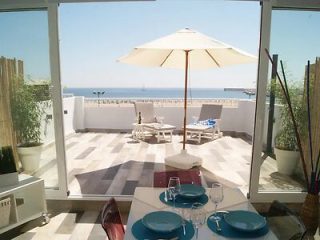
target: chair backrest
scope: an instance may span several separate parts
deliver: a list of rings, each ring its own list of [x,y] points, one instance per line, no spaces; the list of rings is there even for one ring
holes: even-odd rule
[[[154,177],[153,186],[156,187],[167,187],[170,177],[179,177],[180,179],[180,183],[183,184],[192,184],[190,183],[196,184],[201,186],[201,180],[200,171],[198,170],[180,170],[178,171],[170,171],[154,172]]]
[[[267,219],[269,227],[278,238],[279,239],[283,239],[294,240],[303,239],[306,233],[306,229],[303,223],[298,214],[294,212],[290,209],[284,204],[276,200],[272,202],[272,203],[268,212]]]
[[[202,105],[198,121],[203,121],[209,119],[221,119],[222,107],[223,107],[222,105],[212,104],[202,104]]]
[[[135,107],[135,112],[137,117],[140,111],[141,114],[143,124],[144,123],[151,123],[156,122],[155,116],[153,103],[147,102],[136,102],[134,103]]]
[[[123,240],[125,233],[124,227],[122,223],[121,216],[116,202],[114,198],[111,198],[104,206],[101,212],[101,225],[102,227],[105,231],[109,239],[110,240]]]

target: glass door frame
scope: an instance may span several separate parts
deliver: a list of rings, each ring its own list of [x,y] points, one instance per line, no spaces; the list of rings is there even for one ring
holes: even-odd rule
[[[45,189],[46,197],[48,199],[67,199],[67,176],[66,161],[64,137],[63,110],[62,94],[61,90],[60,71],[59,43],[58,30],[58,3],[42,3],[36,2],[22,3],[19,1],[11,1],[11,4],[0,4],[0,11],[13,11],[36,10],[42,10],[47,12],[48,24],[49,48],[49,54],[51,78],[53,88],[52,95],[52,102],[54,117],[56,154],[57,161],[58,183],[58,189]]]
[[[259,183],[261,162],[262,146],[263,133],[265,116],[267,84],[269,76],[269,71],[270,63],[266,54],[265,49],[269,49],[270,44],[271,24],[272,13],[273,9],[280,9],[305,10],[320,9],[320,0],[271,0],[269,1],[261,1],[261,18],[260,39],[259,56],[257,90],[256,113],[255,118],[254,135],[252,159],[251,170],[250,174],[249,197],[251,202],[270,202],[276,199],[288,202],[303,202],[307,193],[303,192],[259,192]]]

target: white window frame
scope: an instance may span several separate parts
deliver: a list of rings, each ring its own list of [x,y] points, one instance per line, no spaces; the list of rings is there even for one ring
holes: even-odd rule
[[[275,192],[258,192],[258,188],[260,172],[262,147],[262,141],[265,111],[266,92],[268,76],[269,62],[265,53],[265,48],[269,49],[270,41],[270,32],[272,8],[276,7],[309,9],[312,8],[320,8],[320,0],[259,0],[262,6],[261,11],[260,46],[259,54],[257,96],[256,109],[254,139],[251,170],[250,175],[249,197],[252,202],[263,202],[270,201],[277,199],[284,201],[299,202],[303,201],[305,194],[301,193]],[[67,191],[68,187],[64,138],[62,95],[61,90],[60,68],[58,22],[58,7],[59,3],[103,2],[116,2],[139,1],[137,0],[2,0],[0,4],[0,10],[6,10],[33,9],[46,8],[48,13],[48,24],[50,55],[50,63],[52,83],[54,87],[53,98],[55,132],[59,185],[59,190],[46,189],[47,198],[62,199],[67,198]],[[152,0],[139,0],[142,1],[154,1]]]
[[[59,3],[70,3],[93,2],[117,2],[140,1],[154,1],[152,0],[2,0],[0,4],[0,11],[12,11],[33,10],[42,9],[47,11],[48,19],[49,48],[49,52],[51,79],[53,87],[52,95],[55,132],[55,138],[58,179],[58,189],[54,189],[46,188],[45,191],[47,199],[68,199],[68,189],[67,170],[65,146],[64,135],[63,106],[60,70],[60,52],[59,43],[58,12]],[[95,200],[105,199],[105,196],[98,196],[94,197],[90,197],[90,199]],[[76,198],[86,198],[81,196]]]
[[[276,199],[285,202],[303,202],[307,193],[303,192],[282,192],[266,191],[260,192],[258,191],[260,174],[260,169],[262,162],[261,156],[262,152],[262,144],[264,124],[266,105],[266,98],[267,84],[269,76],[269,69],[270,63],[264,49],[269,49],[270,43],[272,9],[277,8],[286,8],[295,10],[302,9],[320,9],[320,0],[265,0],[261,2],[262,6],[261,13],[260,45],[259,52],[258,78],[256,110],[254,138],[252,160],[250,176],[249,197],[251,202],[270,202]]]
[[[0,4],[0,11],[10,11],[35,10],[40,9],[47,12],[48,24],[49,46],[49,54],[51,78],[53,87],[52,99],[53,105],[55,137],[57,169],[58,189],[46,188],[46,198],[51,199],[63,199],[67,198],[67,180],[66,161],[64,141],[64,136],[62,98],[60,79],[60,65],[59,52],[58,29],[58,3],[49,3],[45,4],[38,1],[30,1],[26,3],[18,1],[12,1],[11,4]]]

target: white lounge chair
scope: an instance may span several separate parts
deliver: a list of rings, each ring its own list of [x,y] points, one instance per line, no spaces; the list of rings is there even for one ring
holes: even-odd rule
[[[142,123],[156,123],[158,122],[156,117],[155,114],[154,110],[154,106],[152,102],[136,102],[134,103],[136,116],[137,117],[139,116],[139,112],[141,113],[142,121]]]
[[[191,140],[196,141],[200,143],[202,138],[209,138],[213,140],[217,135],[218,137],[222,136],[222,134],[220,130],[221,116],[222,110],[222,105],[212,104],[203,104],[201,108],[200,114],[198,119],[195,123],[187,125],[186,128],[187,140]]]
[[[138,119],[139,115],[140,112],[141,119],[141,123],[139,125],[138,120],[137,120],[134,126],[133,133],[132,131],[133,138],[140,139],[138,138],[145,139],[145,135],[155,134],[158,142],[162,140],[167,140],[172,141],[172,135],[173,131],[176,127],[168,124],[164,124],[163,122],[163,118],[162,117],[158,117],[158,118],[155,116],[154,107],[153,103],[137,102],[134,103],[135,107],[135,111],[137,119]],[[169,139],[165,137],[169,135]]]

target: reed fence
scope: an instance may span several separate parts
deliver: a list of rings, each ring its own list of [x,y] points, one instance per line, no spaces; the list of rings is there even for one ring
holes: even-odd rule
[[[312,136],[311,135],[313,149],[312,150],[313,158],[319,155],[318,154],[320,147],[320,103],[320,58],[318,57],[313,64],[310,64],[310,108]],[[305,135],[303,141],[303,150],[305,159],[310,159],[310,155],[309,142],[308,135]],[[311,168],[311,162],[307,160],[307,169],[310,170]],[[305,85],[304,89],[306,90],[306,87],[307,69],[306,71],[304,85]],[[307,94],[305,90],[305,95]],[[310,171],[307,173],[310,174]]]
[[[17,143],[15,134],[14,129],[12,123],[11,112],[10,97],[13,91],[13,87],[21,83],[23,78],[24,70],[23,61],[15,59],[9,59],[4,57],[0,57],[0,146],[4,146],[8,145],[12,146],[17,168],[19,165],[19,160],[16,147],[17,147]]]

